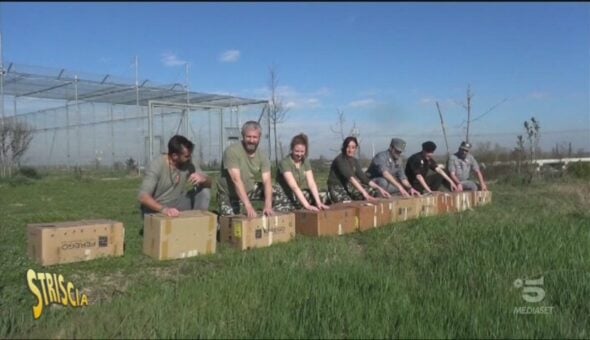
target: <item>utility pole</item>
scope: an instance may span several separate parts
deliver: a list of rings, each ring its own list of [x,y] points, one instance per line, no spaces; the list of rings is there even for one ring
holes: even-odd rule
[[[470,89],[470,85],[468,85],[467,92],[467,119],[466,138],[466,142],[469,142],[469,134],[471,119],[471,104],[472,94]]]
[[[450,152],[448,144],[447,136],[445,127],[443,117],[438,101],[437,100],[436,105],[438,111],[441,123],[441,125],[443,133],[443,137],[444,137],[447,154],[447,160],[450,156]]]

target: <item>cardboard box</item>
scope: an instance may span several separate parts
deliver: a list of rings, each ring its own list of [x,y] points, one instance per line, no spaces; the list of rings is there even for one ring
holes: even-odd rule
[[[424,195],[418,198],[420,201],[419,216],[422,217],[435,216],[439,214],[438,212],[439,208],[438,205],[439,195],[434,194],[430,195]]]
[[[411,219],[418,218],[421,210],[422,203],[421,198],[417,197],[411,197],[405,198],[401,197],[397,197],[392,199],[393,205],[393,211],[392,218],[393,222],[405,221]]]
[[[195,256],[203,254],[216,253],[217,214],[206,211],[189,210],[181,212],[180,216],[174,217],[169,217],[163,214],[146,214],[144,218],[143,252],[154,259],[161,260],[175,259]]]
[[[350,202],[332,204],[329,209],[354,209],[355,213],[355,228],[361,231],[372,229],[380,226],[379,216],[378,211],[381,207],[378,205],[364,201],[354,201]]]
[[[243,250],[255,248],[267,247],[276,243],[288,242],[295,237],[295,215],[292,213],[277,213],[271,217],[261,216],[254,218],[249,218],[239,215],[220,217],[220,241],[228,243],[234,247]]]
[[[457,210],[455,203],[454,195],[450,193],[445,192],[441,192],[436,194],[437,200],[437,206],[438,206],[437,210],[439,215],[447,214],[456,212]]]
[[[473,205],[477,207],[491,203],[492,197],[492,192],[490,191],[474,191],[473,194]]]
[[[395,222],[395,211],[394,213],[395,206],[393,198],[386,199],[382,198],[378,199],[376,212],[377,216],[377,220],[378,226],[382,226],[390,224]]]
[[[354,208],[339,208],[331,209],[317,212],[306,210],[299,210],[295,211],[296,227],[297,234],[300,234],[314,236],[339,235],[351,233],[357,230],[356,225],[356,213]]]
[[[473,203],[473,196],[472,192],[455,192],[451,194],[454,195],[454,201],[455,209],[457,212],[461,212],[467,210],[472,209]]]
[[[109,220],[83,220],[66,222],[30,224],[27,225],[28,245],[28,254],[31,259],[43,266],[91,260],[96,258],[110,256],[122,256],[124,252],[124,225],[120,222]]]

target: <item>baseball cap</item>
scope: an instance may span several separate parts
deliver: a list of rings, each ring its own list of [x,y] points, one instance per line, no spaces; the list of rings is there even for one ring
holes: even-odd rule
[[[397,150],[397,151],[402,152],[404,151],[406,146],[406,142],[403,140],[399,138],[392,138],[391,142],[390,143],[390,147],[392,147]]]
[[[465,142],[465,141],[461,143],[460,148],[461,149],[463,149],[467,151],[470,151],[471,147],[471,144],[467,142]]]

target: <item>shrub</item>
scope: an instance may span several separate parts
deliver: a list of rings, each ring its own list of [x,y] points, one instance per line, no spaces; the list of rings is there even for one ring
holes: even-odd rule
[[[16,174],[15,176],[7,178],[4,181],[9,184],[9,185],[14,187],[24,185],[29,185],[33,183],[34,181],[33,179],[29,177],[25,177],[24,175],[20,174]]]
[[[19,168],[18,174],[31,179],[39,179],[42,177],[41,176],[35,168],[31,167],[24,166]]]
[[[125,164],[127,171],[137,171],[137,165],[136,161],[132,158],[131,157],[125,161]]]
[[[568,164],[567,168],[567,172],[570,176],[581,179],[585,179],[590,180],[590,163],[586,162],[574,162],[576,163],[572,163]]]

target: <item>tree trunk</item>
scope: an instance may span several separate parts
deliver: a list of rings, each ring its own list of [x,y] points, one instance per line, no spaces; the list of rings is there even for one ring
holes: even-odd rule
[[[273,125],[274,139],[275,157],[275,166],[278,167],[278,153],[277,148],[278,150],[277,143],[277,139],[276,124],[276,120],[274,120]]]

